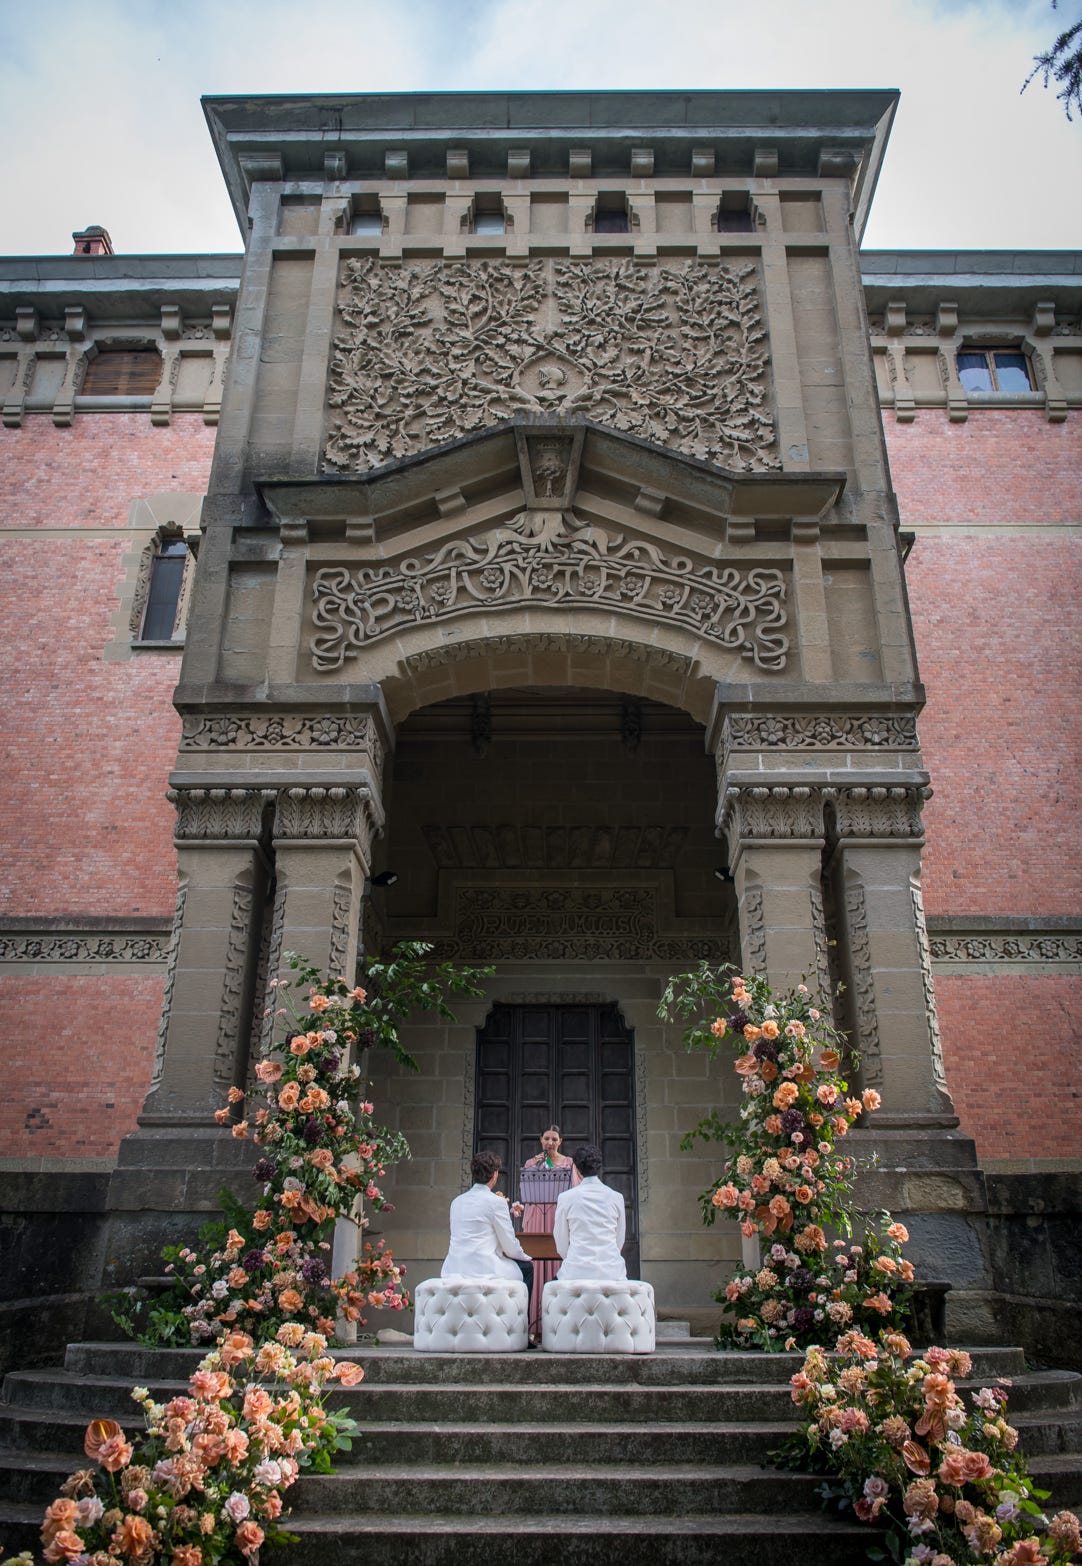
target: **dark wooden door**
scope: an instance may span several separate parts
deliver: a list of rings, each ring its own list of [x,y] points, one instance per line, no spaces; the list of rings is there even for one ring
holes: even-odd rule
[[[603,1151],[603,1180],[624,1195],[627,1213],[627,1243],[624,1251],[630,1277],[639,1275],[633,1036],[613,1006],[496,1006],[478,1037],[475,1103],[475,1147],[499,1153],[506,1169],[499,1186],[513,1199],[517,1198],[518,1169],[540,1149],[539,1135],[551,1122],[561,1126],[564,1153],[584,1143],[594,1143]]]

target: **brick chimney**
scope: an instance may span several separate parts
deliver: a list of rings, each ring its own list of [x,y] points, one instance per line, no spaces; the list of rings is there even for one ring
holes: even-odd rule
[[[72,236],[75,245],[74,254],[89,256],[112,256],[114,252],[113,245],[108,231],[100,225],[90,225],[85,230],[74,232]]]

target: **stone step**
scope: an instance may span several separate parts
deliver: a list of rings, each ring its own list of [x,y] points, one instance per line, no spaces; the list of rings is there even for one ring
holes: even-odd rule
[[[614,1381],[654,1385],[702,1381],[710,1384],[773,1383],[784,1385],[803,1362],[802,1354],[717,1352],[699,1339],[665,1345],[651,1356],[550,1354],[542,1351],[494,1355],[421,1354],[409,1348],[364,1346],[333,1351],[336,1358],[356,1360],[363,1364],[368,1384],[406,1381],[474,1384],[496,1379],[504,1383],[540,1384]],[[131,1378],[131,1383],[187,1379],[203,1356],[202,1349],[157,1350],[126,1343],[81,1343],[68,1346],[64,1368],[72,1373]],[[1016,1378],[1027,1374],[1021,1348],[969,1348],[974,1364],[972,1379],[983,1382],[1001,1376]]]
[[[821,1477],[782,1471],[754,1464],[700,1467],[692,1464],[597,1465],[586,1448],[580,1462],[547,1466],[515,1464],[383,1467],[370,1470],[342,1465],[336,1474],[299,1480],[294,1511],[296,1516],[398,1512],[403,1515],[468,1514],[505,1517],[546,1514],[656,1516],[779,1510],[814,1510]]]
[[[867,1527],[812,1510],[778,1515],[745,1513],[668,1516],[566,1514],[552,1511],[521,1516],[449,1513],[420,1517],[395,1512],[366,1514],[353,1513],[290,1517],[289,1529],[299,1540],[288,1549],[288,1566],[368,1566],[377,1555],[396,1558],[406,1555],[413,1566],[492,1566],[511,1561],[517,1566],[551,1566],[555,1557],[565,1566],[718,1566],[718,1561],[739,1561],[742,1566],[789,1566],[796,1560],[840,1566],[867,1566],[867,1549],[877,1536]],[[39,1546],[40,1513],[34,1506],[0,1507],[0,1537],[7,1552]]]

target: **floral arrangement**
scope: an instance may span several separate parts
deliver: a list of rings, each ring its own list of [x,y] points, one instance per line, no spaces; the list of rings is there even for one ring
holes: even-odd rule
[[[1069,1511],[1048,1519],[1039,1506],[1047,1494],[1034,1488],[1017,1447],[1018,1435],[1006,1420],[1007,1382],[960,1393],[953,1378],[970,1377],[973,1362],[965,1352],[934,1347],[916,1358],[902,1333],[882,1331],[877,1342],[852,1329],[837,1340],[838,1359],[829,1359],[818,1346],[809,1349],[802,1369],[791,1378],[793,1400],[804,1412],[804,1427],[788,1441],[783,1460],[829,1473],[837,1480],[824,1494],[886,1532],[884,1547],[869,1548],[868,1559],[904,1561],[905,1566],[946,1566],[983,1560],[998,1566],[1048,1566],[1073,1559],[1082,1548],[1079,1520]]]
[[[448,992],[476,993],[483,970],[425,965],[430,946],[405,942],[388,961],[365,969],[375,993],[341,978],[325,978],[292,953],[285,958],[298,977],[270,980],[274,1016],[284,1021],[285,1041],[254,1066],[262,1100],[256,1108],[242,1089],[234,1086],[214,1118],[238,1140],[251,1140],[258,1150],[252,1173],[263,1189],[251,1211],[224,1190],[220,1198],[227,1221],[207,1226],[196,1245],[168,1247],[163,1254],[174,1287],[152,1303],[127,1296],[113,1300],[113,1316],[124,1329],[152,1344],[209,1343],[225,1332],[240,1330],[259,1340],[272,1337],[285,1322],[333,1336],[337,1318],[363,1325],[366,1306],[402,1311],[409,1303],[401,1268],[383,1241],[367,1245],[356,1265],[334,1278],[331,1267],[334,1227],[340,1217],[354,1218],[360,1204],[372,1211],[392,1210],[381,1184],[388,1168],[410,1153],[402,1134],[376,1124],[358,1064],[349,1057],[373,1045],[390,1048],[408,1067],[417,1065],[399,1043],[398,1024],[414,1006],[449,1016]]]
[[[72,1474],[45,1513],[41,1534],[46,1562],[75,1562],[82,1566],[115,1566],[118,1560],[179,1566],[207,1566],[230,1561],[257,1563],[262,1545],[293,1542],[281,1525],[287,1513],[282,1497],[306,1466],[330,1472],[332,1454],[349,1448],[357,1426],[344,1411],[326,1409],[323,1402],[332,1382],[352,1388],[364,1377],[360,1365],[326,1357],[326,1339],[295,1324],[281,1327],[276,1339],[258,1348],[247,1334],[231,1332],[193,1373],[186,1393],[159,1405],[144,1386],[132,1390],[145,1422],[145,1432],[130,1439],[117,1421],[96,1418],[87,1428],[83,1450],[96,1466]],[[26,1552],[3,1566],[21,1566],[31,1560]]]
[[[854,1242],[853,1160],[839,1146],[859,1117],[880,1108],[881,1097],[873,1088],[854,1096],[841,1072],[846,1043],[804,985],[776,996],[764,978],[744,978],[704,963],[694,972],[676,976],[666,988],[658,1013],[666,1020],[683,1019],[687,1044],[716,1054],[730,1045],[739,1052],[733,1068],[741,1081],[742,1104],[735,1122],[714,1111],[685,1136],[681,1145],[688,1149],[698,1139],[723,1143],[730,1151],[721,1173],[701,1197],[705,1223],[712,1224],[720,1212],[739,1219],[742,1233],[771,1243],[762,1266],[742,1271],[714,1295],[728,1313],[719,1341],[774,1350],[835,1338],[854,1324],[883,1323],[907,1309],[914,1268],[900,1253],[909,1233],[886,1213]],[[844,1236],[831,1244],[830,1232]]]

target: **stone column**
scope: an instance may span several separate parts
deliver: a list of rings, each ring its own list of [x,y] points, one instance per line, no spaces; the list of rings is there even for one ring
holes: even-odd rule
[[[830,990],[821,877],[824,844],[821,801],[815,787],[764,785],[729,786],[720,803],[718,824],[729,843],[729,863],[738,898],[742,959],[747,973],[767,977],[775,989],[788,989],[803,981],[824,993]]]
[[[243,1073],[266,878],[266,861],[260,845],[264,809],[274,797],[270,790],[251,788],[179,788],[169,792],[178,814],[175,841],[178,852],[179,891],[177,913],[154,1078],[139,1121],[140,1127],[213,1128],[213,1113]]]
[[[370,866],[372,837],[383,821],[382,811],[368,784],[327,786],[300,786],[279,790],[274,832],[277,891],[271,946],[280,952],[295,951],[308,962],[333,976],[351,978],[356,969],[361,906]]]
[[[860,1053],[862,1081],[881,1092],[886,1106],[880,1125],[941,1125],[945,1115],[956,1125],[943,1067],[920,882],[921,807],[930,789],[913,785],[823,789],[825,808],[838,836],[833,865],[840,956],[850,990],[852,1031]]]

